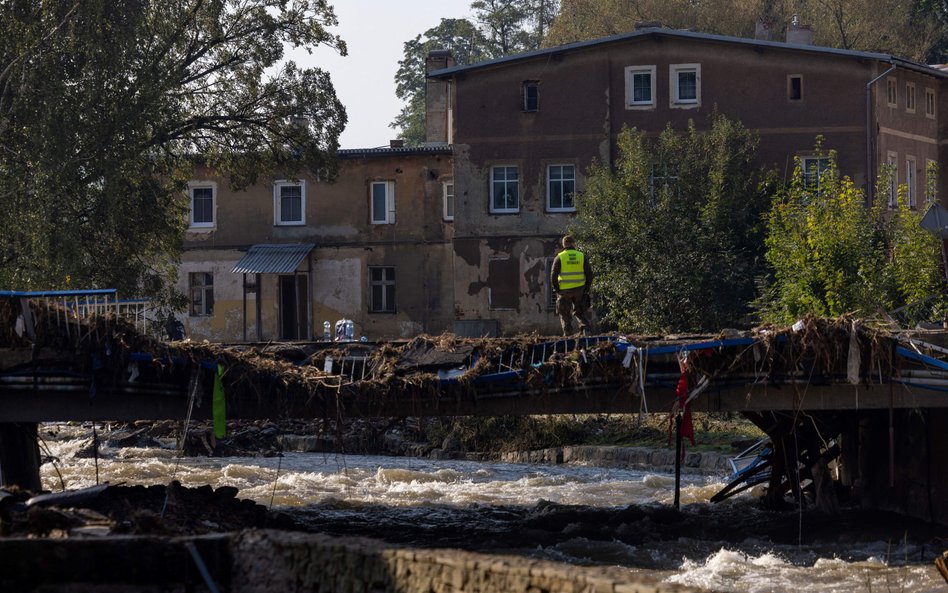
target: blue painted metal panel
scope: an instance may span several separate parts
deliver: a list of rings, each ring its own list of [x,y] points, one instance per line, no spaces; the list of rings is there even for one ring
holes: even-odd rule
[[[0,297],[17,298],[63,297],[82,296],[111,295],[116,295],[117,289],[90,289],[88,290],[61,290],[39,291],[0,291]]]

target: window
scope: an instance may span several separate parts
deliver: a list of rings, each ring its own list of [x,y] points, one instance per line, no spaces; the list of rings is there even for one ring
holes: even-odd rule
[[[514,213],[519,212],[519,187],[518,168],[514,166],[496,166],[491,168],[491,197],[490,212],[495,213]]]
[[[369,285],[370,289],[369,310],[370,313],[395,313],[395,268],[391,267],[369,266]]]
[[[934,119],[935,117],[935,93],[934,89],[930,88],[925,88],[925,113],[927,117]]]
[[[887,78],[887,103],[889,107],[897,107],[897,82],[895,78]]]
[[[789,75],[787,81],[788,101],[803,101],[803,79],[802,75]]]
[[[547,206],[548,211],[575,211],[574,197],[575,189],[575,167],[572,165],[550,165],[547,169],[547,193],[548,197]]]
[[[454,185],[453,181],[448,181],[443,183],[443,218],[447,221],[453,221],[454,219],[455,206]]]
[[[539,82],[534,80],[522,82],[522,110],[526,112],[534,112],[538,111],[539,90]]]
[[[190,219],[189,223],[191,228],[213,228],[214,226],[216,184],[212,183],[193,182],[189,183],[190,205]]]
[[[672,106],[695,106],[700,104],[700,64],[676,64],[670,66],[670,88],[671,102]]]
[[[908,207],[914,209],[916,206],[916,191],[917,165],[915,157],[911,156],[906,156],[906,170],[905,180],[907,188],[906,199]]]
[[[305,224],[305,186],[303,182],[278,181],[274,186],[274,207],[275,213],[274,217],[276,225],[300,225]]]
[[[631,66],[625,68],[626,96],[626,104],[628,108],[649,108],[654,107],[656,103],[655,99],[654,86],[656,66]]]
[[[371,224],[395,224],[395,205],[394,182],[390,181],[383,182],[373,182],[370,184],[371,192]]]
[[[911,82],[907,82],[905,91],[906,95],[906,109],[907,113],[916,113],[916,89],[915,84]]]
[[[801,157],[801,166],[803,174],[804,188],[812,190],[819,190],[821,177],[829,165],[829,157],[809,156],[811,157]]]
[[[888,207],[893,208],[898,204],[898,155],[894,152],[888,152],[887,157],[887,163],[885,173],[889,178]]]
[[[213,315],[214,298],[213,287],[213,274],[206,272],[189,273],[190,316],[209,316]]]
[[[650,188],[650,196],[654,202],[659,192],[666,191],[674,191],[675,196],[680,197],[680,193],[679,178],[676,170],[666,163],[660,162],[658,163],[652,163],[649,179]]]

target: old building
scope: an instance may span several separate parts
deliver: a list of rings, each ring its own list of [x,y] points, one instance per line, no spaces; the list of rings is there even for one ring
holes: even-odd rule
[[[336,182],[276,175],[244,191],[233,191],[210,171],[200,172],[189,186],[191,215],[178,287],[191,298],[185,327],[191,337],[226,341],[322,339],[324,321],[354,320],[356,335],[381,340],[449,330],[462,335],[528,332],[559,333],[548,276],[559,239],[571,222],[587,169],[593,162],[614,163],[618,133],[628,125],[656,135],[669,124],[682,130],[691,119],[701,130],[714,108],[760,134],[760,163],[789,176],[797,156],[815,183],[826,158],[814,152],[815,137],[822,136],[824,149],[836,150],[841,171],[871,191],[876,171],[888,165],[894,186],[905,184],[909,202],[920,209],[935,195],[948,196],[948,71],[880,54],[810,46],[805,26],[787,31],[792,43],[726,37],[652,27],[617,36],[531,52],[467,66],[455,66],[449,51],[434,51],[428,56],[426,147],[340,150],[341,170]],[[942,168],[935,180],[926,175],[932,164]]]
[[[322,339],[324,321],[353,320],[356,337],[393,338],[445,331],[454,319],[451,245],[453,208],[451,150],[446,147],[339,150],[340,174],[333,184],[306,175],[298,179],[277,174],[243,191],[233,191],[209,170],[199,171],[188,187],[191,211],[177,287],[191,299],[185,322],[188,337],[221,341],[253,341]]]
[[[626,125],[657,134],[668,124],[682,130],[691,118],[701,130],[714,108],[760,134],[760,162],[789,176],[796,156],[815,177],[823,162],[813,151],[816,135],[823,135],[825,149],[837,150],[840,169],[860,186],[868,186],[881,165],[890,164],[898,184],[907,184],[909,200],[919,207],[934,192],[925,175],[929,162],[943,166],[936,186],[941,196],[948,195],[948,158],[948,72],[886,55],[809,46],[806,29],[790,30],[794,43],[728,37],[657,28],[646,28],[626,34],[531,52],[467,66],[451,66],[441,54],[429,58],[429,117],[442,120],[428,126],[429,140],[453,144],[457,215],[453,242],[455,310],[459,320],[493,321],[503,333],[526,331],[556,332],[558,328],[547,280],[548,265],[557,250],[556,240],[569,225],[585,172],[593,161],[614,162],[617,135]]]

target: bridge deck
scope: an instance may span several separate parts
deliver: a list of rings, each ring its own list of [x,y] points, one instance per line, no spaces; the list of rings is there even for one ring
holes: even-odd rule
[[[910,337],[866,328],[847,320],[808,319],[801,327],[731,333],[728,337],[690,336],[661,339],[613,335],[573,339],[550,338],[460,339],[446,336],[393,343],[322,343],[228,346],[189,342],[161,343],[112,318],[71,319],[56,308],[32,305],[33,336],[10,331],[0,338],[0,418],[7,422],[183,419],[190,408],[194,419],[210,418],[217,368],[228,418],[323,418],[584,413],[622,413],[668,411],[676,400],[675,389],[681,377],[680,360],[687,360],[690,404],[696,410],[723,411],[831,410],[948,407],[948,350]],[[12,329],[20,312],[13,306],[0,307],[0,324]]]

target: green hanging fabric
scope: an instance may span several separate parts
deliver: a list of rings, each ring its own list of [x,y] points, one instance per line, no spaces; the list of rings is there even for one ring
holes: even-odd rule
[[[222,379],[224,373],[224,369],[222,365],[218,363],[213,388],[213,401],[212,410],[214,430],[215,437],[219,439],[226,437],[226,403]]]

